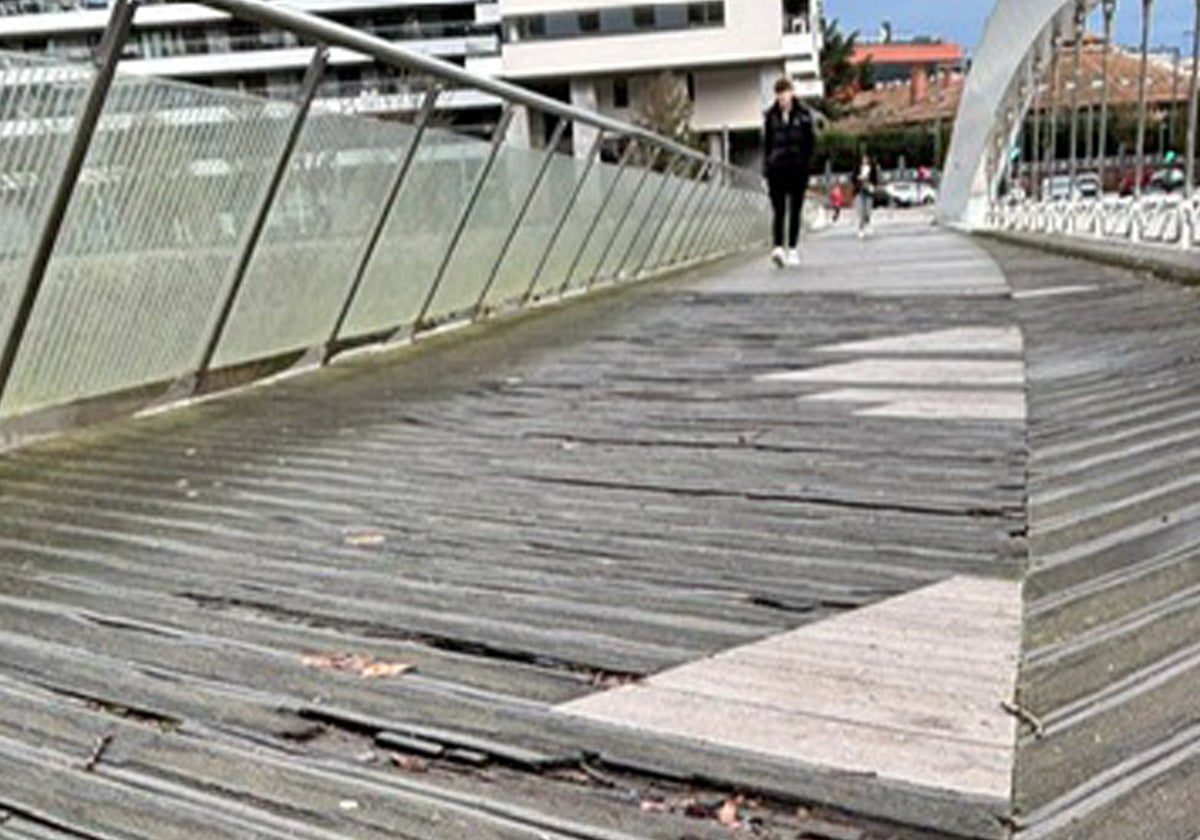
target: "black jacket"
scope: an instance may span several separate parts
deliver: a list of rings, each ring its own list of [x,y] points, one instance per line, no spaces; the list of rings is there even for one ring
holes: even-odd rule
[[[764,114],[764,174],[768,177],[779,174],[807,174],[814,151],[815,135],[812,113],[798,102],[785,114],[776,102]]]
[[[872,196],[876,191],[880,182],[880,177],[878,165],[873,162],[870,167],[869,174],[865,182],[861,174],[861,165],[853,170],[852,183],[856,193],[865,193]]]

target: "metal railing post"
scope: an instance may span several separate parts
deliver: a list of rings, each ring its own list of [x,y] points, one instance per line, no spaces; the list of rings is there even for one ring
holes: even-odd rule
[[[413,323],[413,333],[421,331],[457,249],[459,243],[497,159],[509,126],[515,114],[515,107],[512,102],[507,102],[494,129],[489,153],[473,184],[467,202],[459,216],[443,257],[417,317]]]
[[[687,246],[703,216],[701,212],[712,193],[717,178],[715,173],[717,168],[714,162],[708,169],[706,173],[706,180],[697,187],[696,194],[696,200],[689,209],[688,215],[678,233],[678,238],[671,252],[671,263],[675,264],[680,262]]]
[[[560,118],[548,143],[533,181],[496,257],[475,307],[476,318],[482,310],[499,274],[502,265],[525,219],[557,153],[557,150],[569,121]]]
[[[426,92],[413,127],[413,134],[390,183],[384,200],[380,205],[373,221],[370,232],[357,262],[352,281],[326,343],[324,361],[328,362],[336,351],[337,343],[354,304],[371,262],[378,248],[382,235],[402,188],[415,161],[429,121],[434,112],[441,89],[436,86]]]
[[[1108,152],[1108,126],[1110,95],[1109,79],[1111,50],[1114,36],[1114,23],[1116,7],[1116,0],[1103,0],[1104,30],[1104,41],[1101,72],[1102,80],[1102,94],[1098,144],[1099,156],[1099,174],[1102,194],[1105,188]]]
[[[522,305],[526,305],[532,297],[543,272],[568,220],[582,193],[598,158],[603,144],[604,131],[597,131],[587,155],[583,171],[568,199],[564,204],[563,208],[522,299]]]
[[[623,229],[647,182],[655,164],[661,155],[661,149],[655,147],[650,154],[631,197],[621,214],[611,236],[610,236],[588,281],[587,288],[592,288],[598,280],[604,268],[605,263]]]
[[[1052,185],[1055,174],[1057,159],[1058,123],[1059,99],[1058,100],[1061,62],[1062,37],[1056,22],[1051,42],[1051,58],[1050,107],[1048,131],[1049,135],[1049,142],[1046,151],[1046,168]]]
[[[1191,72],[1185,164],[1186,184],[1186,196],[1191,199],[1196,193],[1196,177],[1197,147],[1200,142],[1200,0],[1196,0],[1193,30],[1192,59],[1192,74]]]
[[[705,160],[685,188],[687,192],[678,216],[672,224],[665,237],[658,265],[673,264],[673,258],[676,248],[672,248],[672,243],[677,241],[676,237],[681,231],[689,226],[689,214],[694,200],[703,193],[707,177],[711,172],[715,164],[710,160]]]
[[[707,221],[694,238],[695,247],[702,248],[708,243],[716,244],[718,231],[725,220],[731,204],[735,195],[735,191],[731,184],[722,183],[713,206],[709,212]],[[705,258],[711,254],[716,252],[716,248],[710,248],[703,252]]]
[[[594,233],[612,200],[637,146],[637,140],[631,140],[622,154],[614,177],[588,227],[574,258],[573,258],[559,293],[564,295],[569,287],[575,272],[584,254],[587,250]]]
[[[31,253],[26,280],[21,290],[0,357],[0,402],[6,393],[20,347],[28,329],[53,253],[117,70],[123,48],[128,38],[139,0],[115,0],[95,61],[95,72],[72,136],[66,155],[54,181],[54,188],[41,221],[38,238]]]
[[[222,303],[215,320],[207,333],[208,337],[194,375],[193,388],[198,391],[202,389],[230,319],[256,249],[296,148],[328,60],[328,48],[323,44],[314,49],[313,56],[304,75],[296,110],[291,121],[283,146],[274,162],[272,172],[242,240],[239,244],[237,256],[223,289]]]
[[[1079,121],[1080,115],[1080,99],[1082,79],[1082,45],[1086,20],[1087,8],[1085,0],[1076,0],[1073,35],[1074,45],[1073,87],[1071,97],[1071,115],[1069,169],[1071,197],[1074,196],[1078,171]]]
[[[646,250],[634,271],[634,276],[641,275],[646,268],[647,263],[652,255],[680,197],[690,182],[686,176],[681,173],[679,180],[666,207],[654,229],[648,246]],[[684,161],[684,173],[696,162],[689,159]],[[662,263],[657,261],[655,267]]]
[[[673,172],[683,156],[677,153],[672,158],[669,163],[664,169],[664,176],[641,218],[636,225],[628,247],[616,267],[614,274],[615,279],[620,280],[623,271],[630,257],[634,252],[639,242],[643,239],[642,235],[646,230],[654,211],[658,205],[659,201],[670,182]]]
[[[1142,197],[1145,168],[1146,138],[1148,115],[1148,95],[1149,49],[1154,0],[1143,0],[1142,10],[1143,14],[1141,33],[1141,54],[1139,80],[1138,120],[1134,195],[1138,198]]]
[[[1042,93],[1044,66],[1039,44],[1038,51],[1033,55],[1032,72],[1034,83],[1031,155],[1028,164],[1030,173],[1029,198],[1039,201],[1042,197],[1041,170],[1043,155],[1042,112],[1044,98]]]

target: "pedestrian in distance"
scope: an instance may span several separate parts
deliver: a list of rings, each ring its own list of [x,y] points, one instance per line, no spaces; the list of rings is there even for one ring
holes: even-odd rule
[[[853,185],[855,192],[855,198],[858,227],[858,236],[861,240],[871,232],[871,220],[873,208],[880,182],[878,166],[872,157],[864,152],[859,166],[853,174]]]
[[[833,224],[837,224],[840,219],[841,213],[845,205],[845,194],[841,182],[835,182],[830,191],[830,205]]]
[[[764,174],[768,182],[773,214],[773,244],[772,261],[779,267],[800,265],[798,249],[804,199],[807,191],[815,138],[813,114],[796,99],[792,81],[785,77],[774,83],[775,100],[764,116]]]

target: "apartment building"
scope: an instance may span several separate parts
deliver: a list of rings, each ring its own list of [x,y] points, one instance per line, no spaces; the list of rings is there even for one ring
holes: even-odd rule
[[[237,19],[199,4],[148,2],[139,8],[135,29],[125,49],[123,70],[173,78],[218,88],[271,96],[289,96],[297,90],[312,52],[290,34]],[[290,5],[368,32],[462,66],[500,56],[497,4],[483,0],[288,0]],[[0,50],[40,54],[69,60],[87,58],[98,45],[108,17],[107,0],[0,0]],[[420,98],[417,81],[357,53],[337,49],[331,51],[329,69],[317,97],[321,106],[363,113],[389,114],[416,108]],[[498,107],[493,98],[463,89],[446,93],[441,103],[452,120],[468,122],[484,118]]]
[[[749,164],[757,150],[761,111],[769,102],[773,83],[784,72],[794,78],[801,96],[816,97],[823,94],[819,71],[821,0],[663,0],[633,3],[628,0],[288,0],[290,5],[482,73],[522,84],[564,101],[634,121],[649,80],[669,70],[692,98],[692,127],[715,153]],[[212,87],[271,96],[290,96],[297,90],[312,52],[289,34],[236,19],[197,3],[147,1],[140,7],[122,66],[125,71],[175,78]],[[0,0],[0,49],[70,59],[86,59],[98,45],[108,17],[107,0]],[[416,110],[424,84],[358,53],[334,48],[316,106],[385,116]],[[439,102],[443,114],[460,127],[485,126],[493,121],[500,104],[487,94],[467,89],[447,91]],[[548,130],[524,114],[514,129],[538,146]],[[571,145],[580,155],[591,145],[587,128],[575,126]]]
[[[676,76],[692,100],[692,126],[714,152],[736,162],[749,163],[756,153],[762,110],[770,103],[774,81],[785,73],[794,79],[801,97],[818,97],[824,94],[819,71],[821,0],[669,0],[633,3],[629,0],[500,0],[502,47],[492,72],[586,107],[627,120],[638,120],[642,95],[665,70]],[[575,149],[587,147],[587,127],[576,127]]]

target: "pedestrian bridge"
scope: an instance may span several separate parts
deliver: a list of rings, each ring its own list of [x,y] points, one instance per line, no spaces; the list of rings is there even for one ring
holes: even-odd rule
[[[1197,293],[1129,268],[956,231],[920,211],[884,213],[875,236],[859,242],[846,225],[810,237],[798,272],[770,270],[760,252],[764,197],[753,178],[653,135],[465,74],[270,4],[222,1],[214,4],[319,40],[305,93],[297,103],[269,103],[120,74],[116,58],[133,9],[118,2],[98,66],[80,70],[6,58],[0,163],[6,181],[5,348],[0,422],[12,445],[0,464],[0,837],[27,838],[869,838],[1194,839],[1200,820],[1200,646]],[[415,95],[412,123],[380,123],[322,111],[313,100],[327,48],[354,48],[450,82],[479,84],[505,105],[484,140],[436,124],[437,84]],[[542,109],[554,116],[542,148],[528,149],[510,126]],[[1186,249],[1171,243],[1169,264],[1186,268]]]

